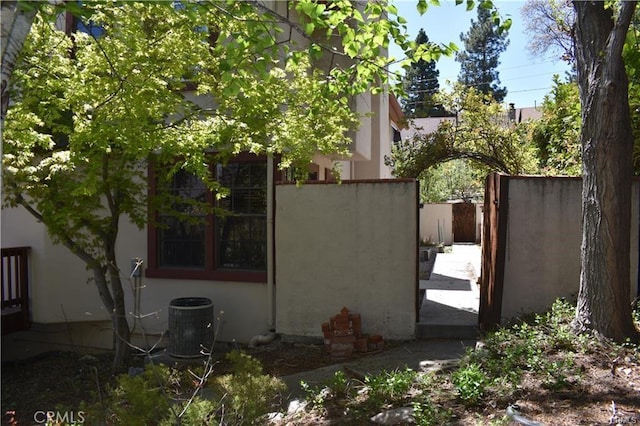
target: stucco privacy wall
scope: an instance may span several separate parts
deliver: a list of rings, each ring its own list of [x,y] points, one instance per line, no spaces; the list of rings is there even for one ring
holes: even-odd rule
[[[539,312],[549,308],[556,298],[576,296],[579,289],[580,265],[581,224],[581,180],[577,178],[509,177],[509,190],[504,283],[502,306],[502,319],[513,318],[523,312]],[[631,297],[637,296],[638,270],[638,224],[640,220],[640,181],[634,179],[632,203],[631,254]]]
[[[322,337],[321,325],[344,307],[361,314],[363,333],[380,334],[389,339],[409,339],[414,337],[416,319],[415,312],[417,273],[417,182],[395,181],[344,182],[339,184],[276,185],[276,331],[281,334],[291,336]]]
[[[421,206],[419,214],[420,218],[420,237],[422,241],[427,241],[435,243],[439,243],[439,235],[441,235],[445,245],[451,245],[453,242],[453,224],[452,203],[428,203]],[[482,233],[482,203],[476,203],[475,225],[476,233],[476,240],[480,242]],[[440,227],[440,234],[437,227]]]
[[[451,245],[453,240],[452,227],[452,205],[449,203],[435,203],[431,204],[423,204],[420,210],[420,236],[421,240],[435,243],[439,243],[441,238],[445,245]],[[438,230],[439,226],[440,232]]]

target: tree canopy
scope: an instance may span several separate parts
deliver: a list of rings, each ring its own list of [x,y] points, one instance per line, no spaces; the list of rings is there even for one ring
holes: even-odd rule
[[[439,87],[438,76],[439,78],[439,72],[436,67],[436,62],[421,59],[411,64],[412,65],[406,71],[403,78],[403,87],[405,94],[401,100],[403,111],[406,116],[410,118],[433,116],[441,116],[445,112],[435,104],[433,98],[438,91]],[[419,31],[415,41],[417,45],[423,45],[429,43],[429,38],[422,27]]]
[[[574,38],[575,12],[570,2],[562,0],[527,0],[521,10],[521,14],[526,32],[530,37],[527,47],[534,56],[543,56],[549,53],[559,53],[559,58],[575,65],[575,45]]]
[[[540,163],[541,173],[549,175],[560,175],[579,176],[582,172],[581,151],[579,138],[581,125],[581,111],[577,83],[560,81],[560,77],[555,75],[551,93],[545,97],[542,106],[542,117],[533,124],[532,139],[537,149],[537,153]]]
[[[507,91],[505,87],[500,87],[499,73],[496,69],[500,63],[499,58],[500,54],[505,51],[509,43],[506,32],[500,32],[500,27],[495,23],[489,10],[479,6],[477,10],[477,21],[471,19],[471,26],[466,34],[460,34],[460,38],[464,45],[464,49],[456,54],[456,59],[460,64],[460,74],[457,80],[463,84],[474,88],[484,94],[490,94],[498,103],[505,98]]]
[[[545,98],[542,105],[542,118],[536,122],[532,137],[537,148],[541,168],[540,172],[544,174],[577,176],[582,174],[582,166],[581,147],[579,139],[582,120],[581,115],[582,109],[579,96],[578,84],[574,75],[570,75],[562,79],[558,76],[554,76],[552,91]],[[633,138],[633,173],[640,176],[640,114],[632,113],[640,110],[640,47],[639,43],[640,29],[640,11],[636,10],[635,15],[627,32],[622,54],[629,83],[628,98],[631,115]],[[567,31],[567,26],[575,20],[575,11],[568,6],[557,5],[553,2],[528,1],[523,10],[523,16],[533,13],[541,14],[535,19],[546,19],[545,32],[536,27],[528,30],[533,39],[549,37],[551,33],[557,34],[562,44],[555,47],[564,49],[563,59],[575,64],[574,44],[572,33]],[[556,19],[551,13],[560,7],[561,13]],[[544,45],[550,48],[554,47],[540,41],[540,45]],[[534,49],[533,54],[544,54]]]
[[[441,163],[456,159],[468,159],[483,171],[498,171],[510,174],[518,174],[536,171],[536,164],[533,147],[527,140],[528,127],[524,124],[511,123],[501,105],[494,100],[491,95],[485,95],[474,89],[457,83],[450,92],[442,92],[436,98],[447,111],[451,111],[456,117],[441,120],[437,131],[427,134],[419,133],[393,147],[391,157],[387,162],[394,167],[394,175],[402,177],[419,177],[426,170]]]

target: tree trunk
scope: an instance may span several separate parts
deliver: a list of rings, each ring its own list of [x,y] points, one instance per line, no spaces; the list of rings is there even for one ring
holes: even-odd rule
[[[115,351],[113,363],[113,370],[120,373],[126,366],[129,358],[130,350],[130,329],[126,317],[124,294],[121,281],[118,273],[113,271],[114,267],[109,267],[108,270],[98,267],[94,267],[93,270],[95,283],[99,293],[102,302],[109,313],[111,318],[114,336],[114,347]],[[109,275],[110,287],[107,281],[107,272]]]
[[[636,2],[621,2],[619,18],[614,22],[613,10],[600,1],[575,1],[576,19],[576,53],[583,126],[581,132],[583,171],[581,267],[580,286],[575,324],[579,330],[590,329],[607,338],[622,342],[629,338],[635,341],[639,337],[631,316],[630,277],[630,246],[632,155],[633,140],[628,99],[628,81],[621,54],[629,24]]]
[[[110,272],[110,280],[114,303],[114,309],[112,318],[115,337],[115,351],[113,365],[114,371],[119,371],[126,367],[129,359],[130,351],[130,330],[126,315],[125,302],[124,293],[120,277],[119,272],[115,266],[109,268]]]

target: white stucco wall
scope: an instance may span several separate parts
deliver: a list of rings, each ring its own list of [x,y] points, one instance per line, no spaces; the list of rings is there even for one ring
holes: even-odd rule
[[[420,237],[422,241],[429,241],[437,244],[441,235],[444,245],[451,245],[453,241],[452,224],[452,205],[449,203],[432,203],[424,204],[420,209]],[[440,226],[440,233],[437,231]]]
[[[99,300],[97,291],[93,283],[88,281],[90,276],[82,262],[66,248],[52,243],[43,225],[39,223],[22,207],[15,208],[3,208],[1,212],[1,247],[30,247],[29,261],[31,316],[32,322],[49,323],[107,320],[109,317]]]
[[[524,312],[540,312],[548,309],[557,298],[576,296],[579,289],[581,229],[581,180],[570,178],[509,178],[509,198],[504,287],[502,305],[502,317],[506,319],[514,317]],[[640,181],[635,180],[633,187],[631,240],[631,293],[633,298],[637,295],[638,272],[638,229],[640,201]]]
[[[442,238],[445,245],[451,245],[453,242],[453,222],[452,203],[425,203],[420,209],[420,238],[424,241],[430,241],[437,244],[439,239],[438,226],[440,226]],[[482,203],[475,203],[476,210],[475,215],[475,223],[476,241],[481,241],[483,221]]]
[[[2,231],[1,238],[2,247],[30,246],[30,289],[32,322],[47,324],[70,322],[103,321],[109,320],[109,316],[102,305],[96,288],[91,280],[92,274],[87,270],[82,262],[63,246],[53,244],[42,225],[38,223],[22,208],[1,210]],[[168,329],[168,307],[172,299],[182,297],[207,297],[213,300],[215,315],[221,317],[219,340],[247,343],[253,335],[266,333],[269,329],[267,314],[267,289],[265,283],[252,283],[142,278],[144,287],[141,300],[141,315],[151,314],[143,320],[146,333],[159,334]],[[139,230],[129,223],[122,223],[117,248],[119,266],[122,270],[122,277],[127,303],[127,312],[133,312],[133,294],[128,280],[131,259],[135,257],[147,258],[147,230]],[[103,345],[108,348],[112,342],[108,341]],[[139,326],[135,332],[142,331]]]
[[[276,186],[276,331],[285,335],[315,337],[322,337],[321,324],[340,311],[342,307],[361,314],[363,333],[380,334],[387,339],[411,339],[415,332],[416,262],[417,204],[417,184],[412,181],[389,181],[382,183],[344,182],[340,185],[315,184],[298,187],[291,185]]]

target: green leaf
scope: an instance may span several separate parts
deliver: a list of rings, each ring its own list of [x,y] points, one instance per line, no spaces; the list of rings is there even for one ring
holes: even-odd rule
[[[305,24],[304,29],[305,33],[308,35],[312,35],[315,29],[315,24],[312,22]]]
[[[426,0],[419,0],[416,7],[418,12],[421,16],[428,10],[428,5]],[[456,0],[457,3],[458,0]]]
[[[507,18],[503,23],[501,27],[503,30],[508,32],[510,29],[512,25],[512,20],[511,18]]]
[[[473,0],[467,0],[466,5],[466,10],[469,11],[473,10],[475,6],[475,1]]]
[[[296,10],[303,13],[308,16],[312,16],[316,9],[315,5],[313,3],[309,2],[301,2],[296,6]]]
[[[29,12],[34,10],[38,8],[39,6],[39,2],[21,1],[18,2],[19,6],[21,10]]]

